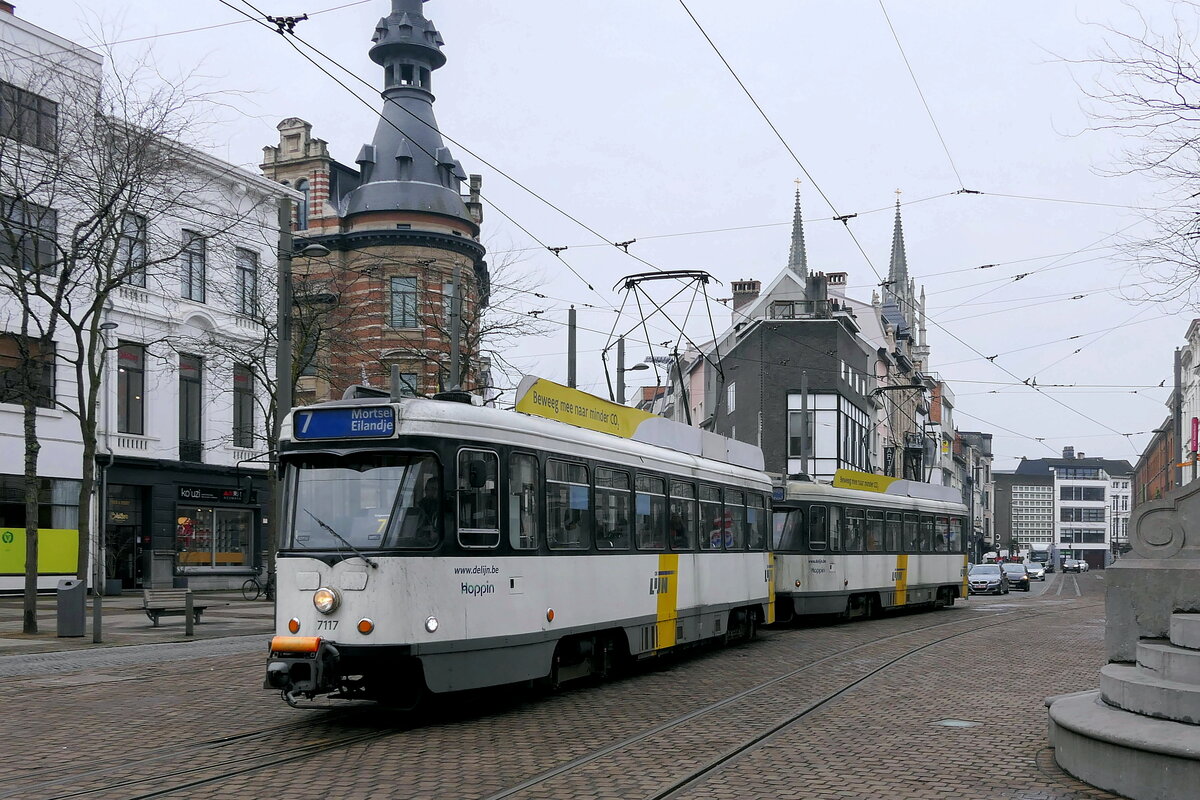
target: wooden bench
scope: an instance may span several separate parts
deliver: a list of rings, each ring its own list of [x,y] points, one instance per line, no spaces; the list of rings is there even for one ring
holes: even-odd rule
[[[162,589],[156,590],[144,589],[143,607],[148,617],[152,620],[155,627],[159,626],[159,616],[186,615],[186,599],[191,590],[187,589]],[[207,606],[195,602],[193,597],[192,611],[195,623],[199,624],[201,615]]]

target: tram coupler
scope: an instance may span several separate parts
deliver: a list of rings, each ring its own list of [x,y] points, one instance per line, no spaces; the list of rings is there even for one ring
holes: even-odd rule
[[[336,672],[340,654],[335,646],[319,637],[276,636],[272,640],[263,688],[281,691],[290,704],[296,696],[311,697],[332,691],[336,688]]]

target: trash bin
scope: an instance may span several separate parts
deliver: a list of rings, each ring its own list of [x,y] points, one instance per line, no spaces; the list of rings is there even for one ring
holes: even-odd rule
[[[86,586],[83,581],[76,579],[66,579],[58,581],[56,594],[57,608],[57,637],[81,637],[85,635],[86,606]]]

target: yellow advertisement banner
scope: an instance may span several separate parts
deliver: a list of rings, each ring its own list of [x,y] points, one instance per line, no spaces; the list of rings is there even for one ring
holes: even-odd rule
[[[38,573],[44,575],[67,575],[76,573],[78,563],[78,531],[65,529],[38,529]],[[23,575],[25,571],[26,534],[24,528],[0,528],[0,575]]]
[[[644,411],[620,405],[581,391],[560,385],[544,379],[537,379],[518,400],[515,406],[516,411],[555,420],[580,427],[631,439],[634,432],[641,423],[655,415]]]
[[[890,485],[899,479],[892,477],[850,470],[840,469],[836,471],[832,485],[836,488],[841,488],[884,493]]]

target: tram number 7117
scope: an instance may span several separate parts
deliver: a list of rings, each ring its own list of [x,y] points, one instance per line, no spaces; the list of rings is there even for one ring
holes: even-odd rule
[[[339,620],[322,619],[317,621],[317,630],[336,630]]]

